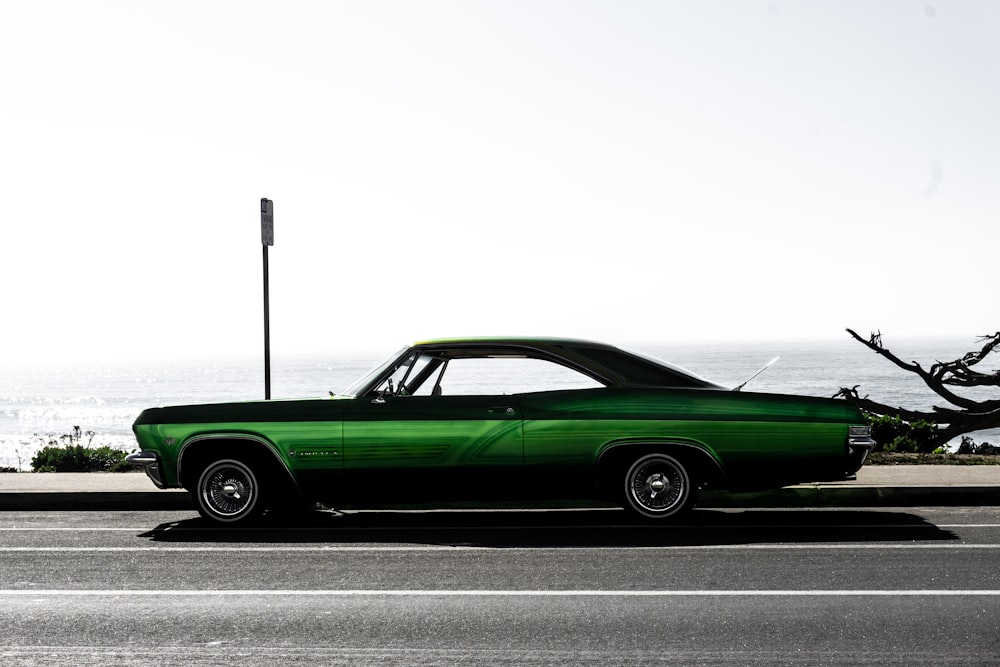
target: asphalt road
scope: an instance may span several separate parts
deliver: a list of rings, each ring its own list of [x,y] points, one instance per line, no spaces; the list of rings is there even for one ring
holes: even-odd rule
[[[621,511],[312,513],[287,525],[277,521],[260,529],[220,531],[185,512],[0,512],[0,664],[45,664],[329,664],[601,664],[772,665],[776,664],[999,665],[1000,657],[1000,507],[924,509],[697,510],[685,525],[667,528],[632,524]]]

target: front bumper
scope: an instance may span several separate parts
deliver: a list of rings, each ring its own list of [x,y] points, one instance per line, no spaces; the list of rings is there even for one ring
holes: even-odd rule
[[[139,451],[127,456],[125,460],[127,464],[143,468],[146,474],[157,487],[162,489],[166,487],[161,474],[160,460],[158,453],[150,451]]]

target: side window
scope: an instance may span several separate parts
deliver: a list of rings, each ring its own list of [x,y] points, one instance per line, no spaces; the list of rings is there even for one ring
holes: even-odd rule
[[[442,395],[496,395],[572,389],[598,388],[604,386],[592,378],[572,369],[546,360],[520,357],[492,357],[469,359],[458,358],[449,361],[440,378],[438,393]],[[437,376],[436,372],[432,381],[428,385],[436,384]]]
[[[404,395],[413,394],[421,377],[431,360],[429,356],[420,354],[415,352],[404,359],[391,374],[378,386],[377,391],[385,391],[392,395]]]

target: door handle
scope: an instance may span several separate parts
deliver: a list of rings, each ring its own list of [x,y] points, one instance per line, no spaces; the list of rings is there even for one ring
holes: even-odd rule
[[[511,415],[516,412],[515,408],[511,406],[495,406],[488,409],[490,413],[494,414],[503,413],[501,414]]]

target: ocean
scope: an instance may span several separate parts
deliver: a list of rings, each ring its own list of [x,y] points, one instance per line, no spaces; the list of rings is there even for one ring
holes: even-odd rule
[[[261,359],[170,362],[147,362],[116,366],[80,365],[43,368],[0,368],[0,466],[30,470],[31,457],[45,444],[66,442],[66,436],[79,426],[84,444],[112,446],[129,452],[136,449],[130,425],[141,410],[153,406],[262,399],[264,395],[263,364]],[[830,397],[841,387],[859,385],[859,392],[883,403],[921,409],[946,404],[913,374],[903,371],[845,335],[843,340],[816,342],[784,342],[680,344],[622,344],[623,348],[647,354],[683,367],[724,386],[737,386],[777,355],[780,360],[748,384],[743,391],[786,393]],[[271,358],[272,399],[326,397],[330,391],[341,391],[383,359],[368,355],[331,355],[327,357]],[[886,341],[892,351],[904,361],[915,361],[927,368],[937,360],[950,361],[980,347],[974,338],[961,339]],[[997,398],[997,389],[957,392],[976,399]],[[1000,429],[973,434],[976,439],[1000,444]],[[980,370],[991,371],[1000,366],[1000,356],[994,355]]]

